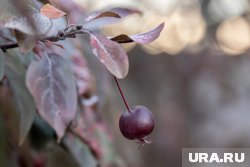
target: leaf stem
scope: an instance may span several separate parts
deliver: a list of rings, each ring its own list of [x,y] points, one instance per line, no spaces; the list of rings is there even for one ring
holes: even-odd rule
[[[116,77],[114,76],[115,81],[121,95],[124,103],[128,111],[131,113],[129,106],[122,91],[122,90]]]

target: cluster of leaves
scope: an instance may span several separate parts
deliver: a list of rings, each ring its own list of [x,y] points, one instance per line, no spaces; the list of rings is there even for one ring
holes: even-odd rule
[[[159,35],[164,26],[164,22],[149,32],[139,34],[131,35],[122,34],[114,37],[107,37],[95,31],[101,26],[114,23],[131,14],[141,14],[138,10],[122,8],[114,8],[95,12],[86,17],[81,13],[78,7],[69,1],[61,6],[65,11],[60,10],[49,4],[43,5],[40,3],[29,0],[16,1],[12,0],[0,0],[0,40],[1,44],[0,57],[0,73],[1,87],[7,87],[11,92],[11,96],[20,119],[19,131],[20,135],[19,140],[19,144],[23,143],[32,125],[37,114],[50,125],[50,127],[56,132],[58,142],[62,140],[80,164],[84,164],[82,157],[79,157],[80,152],[86,152],[86,145],[91,152],[87,154],[92,157],[90,164],[95,164],[94,160],[103,158],[106,148],[102,142],[108,140],[109,136],[106,128],[103,122],[98,118],[98,113],[95,112],[98,98],[95,94],[94,82],[94,78],[89,71],[88,66],[83,54],[84,47],[79,45],[79,40],[78,38],[73,41],[65,40],[67,38],[74,38],[78,35],[85,34],[89,35],[89,40],[93,53],[105,66],[110,73],[118,78],[123,78],[127,75],[129,67],[128,57],[126,53],[119,43],[123,43],[136,42],[142,44],[146,44],[156,39]],[[79,18],[83,20],[83,24],[77,24],[73,22]],[[64,23],[67,16],[67,21],[74,24]],[[15,49],[9,49],[19,46]]]

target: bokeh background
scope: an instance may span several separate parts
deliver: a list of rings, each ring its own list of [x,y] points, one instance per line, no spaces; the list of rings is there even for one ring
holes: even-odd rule
[[[128,50],[130,69],[128,76],[120,82],[124,92],[131,106],[139,104],[147,106],[154,113],[156,126],[154,131],[150,138],[155,142],[139,150],[135,142],[127,140],[121,136],[118,126],[118,120],[121,113],[125,108],[121,98],[112,78],[102,66],[97,70],[92,67],[97,73],[100,92],[102,93],[101,104],[106,107],[103,114],[107,118],[109,126],[114,135],[113,139],[117,154],[123,159],[125,166],[142,167],[168,167],[166,166],[177,167],[181,166],[181,148],[186,147],[250,147],[250,52],[250,5],[249,0],[133,0],[75,0],[78,4],[88,12],[100,9],[120,6],[138,8],[144,12],[142,16],[136,15],[130,16],[120,23],[101,29],[105,34],[111,36],[121,33],[133,34],[149,30],[164,21],[165,27],[160,37],[153,43],[143,46],[132,44],[123,46]]]

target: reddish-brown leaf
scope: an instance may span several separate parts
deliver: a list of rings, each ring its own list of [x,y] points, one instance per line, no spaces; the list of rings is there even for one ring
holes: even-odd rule
[[[65,15],[66,15],[66,13],[62,11],[48,3],[46,4],[41,8],[40,13],[44,16],[49,17],[47,18],[54,19],[59,18]]]
[[[75,50],[71,56],[73,64],[73,69],[75,76],[77,88],[77,92],[79,96],[84,97],[88,97],[92,95],[92,94],[95,90],[95,86],[94,79],[91,74],[87,64],[87,62],[82,54],[79,50]]]
[[[76,91],[75,80],[70,63],[62,56],[52,53],[48,54],[44,53],[39,61],[35,61],[31,63],[28,69],[26,79],[26,84],[29,90],[33,96],[35,100],[36,106],[41,117],[49,123],[49,124],[56,132],[59,140],[64,136],[65,130],[69,124],[73,119],[75,117],[77,105],[77,96]]]
[[[118,78],[123,78],[127,75],[129,67],[129,64],[127,55],[123,48],[116,42],[113,41],[100,34],[92,33],[94,34],[90,34],[90,43],[94,54],[106,67],[110,72]]]
[[[119,43],[126,43],[135,42],[141,44],[147,44],[153,41],[158,38],[161,32],[164,27],[164,23],[162,23],[155,28],[147,32],[138,34],[130,35],[123,34],[116,36],[112,38],[110,39]]]
[[[97,101],[89,99],[90,100],[94,103],[86,105],[84,104],[83,103],[84,111],[79,111],[74,122],[70,128],[73,133],[79,137],[80,137],[83,142],[87,144],[96,157],[99,158],[103,157],[105,152],[105,146],[103,142],[102,144],[102,140],[99,135],[100,131],[106,135],[108,137],[108,133],[106,128],[102,121],[100,119],[100,115],[93,109],[96,107],[96,103]],[[95,99],[95,95],[91,98]]]

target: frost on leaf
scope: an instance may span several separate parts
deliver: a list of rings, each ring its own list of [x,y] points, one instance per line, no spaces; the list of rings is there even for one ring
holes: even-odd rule
[[[158,38],[161,32],[164,27],[164,23],[162,23],[155,28],[147,32],[138,34],[131,35],[127,35],[123,34],[116,36],[112,38],[110,39],[119,43],[124,43],[135,42],[141,44],[147,44],[153,41]]]
[[[40,13],[44,16],[49,17],[47,18],[54,19],[59,18],[65,15],[66,15],[66,13],[49,4],[48,2],[47,4],[46,4],[41,8]]]
[[[52,128],[56,131],[59,141],[64,136],[65,130],[74,117],[75,117],[77,105],[77,98],[75,80],[69,61],[62,56],[58,55],[54,53],[46,54],[46,53],[42,55],[41,60],[32,62],[29,67],[27,72],[26,83],[27,87],[33,96],[39,113],[42,118],[47,121]]]
[[[48,18],[40,14],[39,11],[36,6],[32,0],[22,0],[16,1],[4,0],[0,0],[0,9],[1,13],[0,18],[0,27],[10,28],[15,29],[27,34],[34,35],[43,35],[47,33],[51,27],[51,20]]]
[[[90,34],[90,43],[94,54],[106,67],[110,72],[118,78],[123,78],[127,75],[129,67],[129,64],[127,55],[123,48],[116,42],[113,41],[109,39],[104,36],[99,34],[93,33],[94,34]]]

